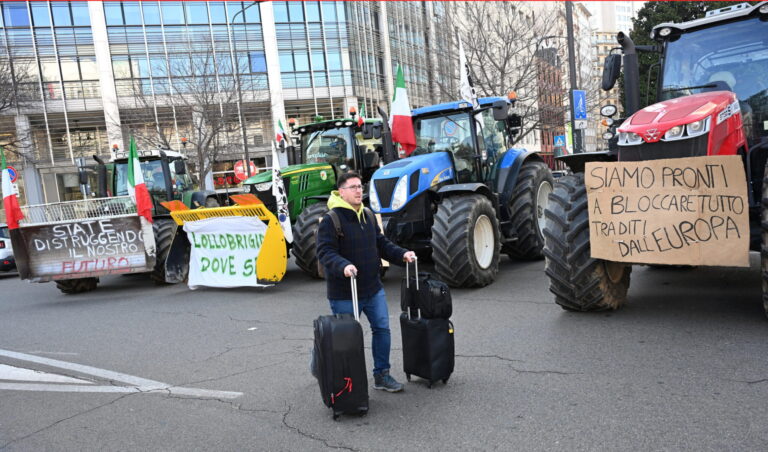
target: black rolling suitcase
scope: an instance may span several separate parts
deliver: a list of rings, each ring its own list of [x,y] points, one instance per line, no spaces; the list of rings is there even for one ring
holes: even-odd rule
[[[434,382],[442,380],[446,384],[454,369],[455,352],[453,323],[447,318],[424,318],[421,314],[421,309],[408,307],[400,316],[400,322],[402,337],[404,372],[410,382],[412,374],[427,380],[430,388]],[[416,285],[416,292],[419,291],[420,283],[417,278]]]
[[[367,373],[366,368],[362,327],[359,322],[359,314],[356,279],[352,277],[353,309],[355,315],[349,314],[319,316],[314,322],[314,347],[312,355],[312,373],[318,380],[322,399],[326,406],[333,410],[334,421],[342,414],[366,414],[369,406]]]
[[[430,273],[423,272],[419,274],[418,267],[418,261],[414,261],[415,273],[411,275],[409,271],[409,265],[406,265],[406,276],[401,283],[401,311],[406,312],[420,310],[422,317],[427,319],[440,318],[447,319],[451,317],[452,313],[452,300],[449,286],[444,282],[432,277]]]

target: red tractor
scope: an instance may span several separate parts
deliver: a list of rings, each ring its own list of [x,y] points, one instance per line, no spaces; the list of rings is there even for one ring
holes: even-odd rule
[[[768,1],[753,5],[745,3],[707,12],[706,17],[682,23],[663,23],[653,29],[651,37],[658,45],[636,47],[629,37],[621,33],[616,36],[622,52],[606,57],[602,89],[611,89],[618,77],[623,59],[627,118],[615,120],[611,130],[615,133],[606,152],[577,154],[561,157],[574,173],[558,179],[546,212],[545,246],[546,270],[556,302],[567,311],[592,311],[619,308],[627,299],[632,264],[602,260],[591,256],[589,223],[584,174],[585,163],[592,161],[613,161],[626,162],[701,156],[738,155],[742,157],[746,173],[749,204],[750,250],[762,252],[763,302],[768,316],[768,176],[766,165],[768,158]],[[637,51],[657,52],[661,57],[655,104],[639,110],[639,76]],[[605,106],[600,114],[611,118],[616,112],[615,106]]]

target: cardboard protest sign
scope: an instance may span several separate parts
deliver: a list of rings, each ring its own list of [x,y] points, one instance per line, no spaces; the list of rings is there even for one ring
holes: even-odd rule
[[[620,262],[679,265],[749,266],[749,207],[744,166],[740,156],[709,156],[632,162],[591,162],[586,164],[585,177],[588,199],[591,251],[591,257]]]
[[[245,286],[266,287],[257,282],[257,259],[266,235],[267,225],[257,217],[247,217],[234,216],[228,217],[212,218],[184,223],[184,230],[187,234],[191,247],[188,285],[192,289],[203,286],[228,288]]]
[[[112,218],[75,220],[71,222],[55,224],[26,226],[20,229],[25,251],[19,261],[20,271],[30,280],[40,282],[61,279],[78,278],[148,271],[154,266],[154,252],[148,254],[148,247],[154,248],[154,239],[150,234],[149,239],[152,243],[146,243],[138,215]]]

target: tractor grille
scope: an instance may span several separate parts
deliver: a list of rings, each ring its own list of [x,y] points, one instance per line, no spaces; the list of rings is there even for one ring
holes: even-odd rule
[[[397,182],[398,178],[390,178],[386,179],[378,179],[374,181],[375,186],[379,199],[382,208],[390,207],[394,188]]]
[[[654,143],[645,143],[634,146],[619,146],[619,161],[635,161],[704,156],[707,155],[708,134],[690,139],[669,142],[661,141]]]

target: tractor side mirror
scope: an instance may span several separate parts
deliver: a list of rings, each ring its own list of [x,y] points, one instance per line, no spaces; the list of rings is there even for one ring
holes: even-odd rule
[[[505,100],[497,100],[492,104],[493,116],[494,120],[499,121],[506,121],[509,115],[508,111],[509,107],[509,103]]]
[[[605,91],[611,90],[614,86],[620,74],[621,68],[621,54],[616,53],[608,55],[605,60],[604,63],[601,88]]]
[[[363,154],[363,167],[366,169],[378,168],[380,163],[380,158],[378,152],[367,152]]]
[[[522,125],[522,119],[519,115],[515,114],[511,114],[513,115],[509,115],[506,119],[507,126],[512,129],[519,129]]]
[[[177,175],[181,175],[186,174],[186,166],[183,160],[178,160],[174,161],[174,170]]]
[[[364,139],[368,140],[373,138],[373,124],[364,123],[362,127],[362,135]]]

